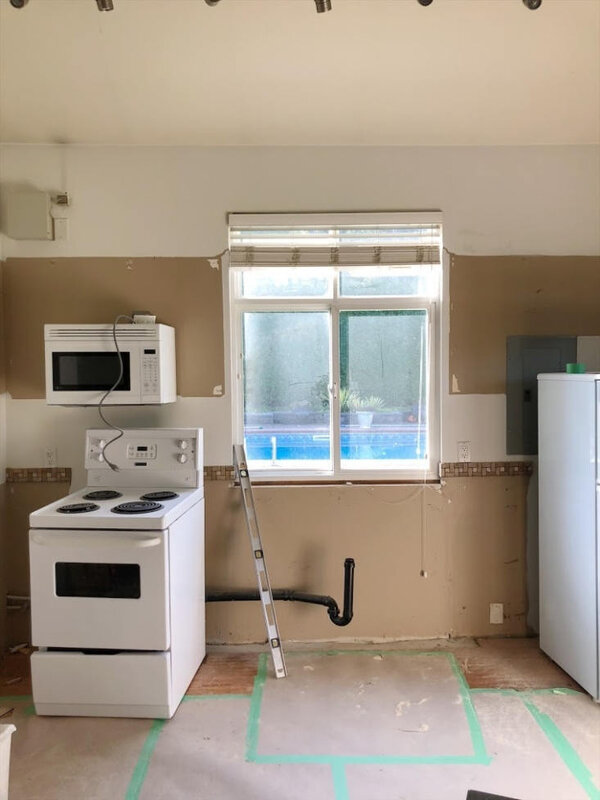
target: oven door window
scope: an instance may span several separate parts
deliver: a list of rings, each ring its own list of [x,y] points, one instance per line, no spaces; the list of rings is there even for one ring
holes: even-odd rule
[[[112,388],[119,376],[120,369],[119,358],[116,352],[53,352],[52,357],[52,364],[53,386],[54,391],[69,391],[90,390],[107,391]],[[131,387],[130,368],[130,352],[121,352],[123,364],[123,375],[115,391],[130,391]]]
[[[121,564],[66,562],[56,562],[55,567],[55,587],[56,595],[60,597],[71,597],[137,599],[141,598],[140,564]]]

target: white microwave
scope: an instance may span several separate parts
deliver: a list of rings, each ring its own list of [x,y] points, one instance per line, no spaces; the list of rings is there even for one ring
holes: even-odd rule
[[[51,405],[96,405],[119,378],[120,364],[114,340],[112,324],[44,325],[46,394],[47,403]],[[123,324],[115,326],[115,334],[122,360],[123,372],[120,382],[104,401],[105,405],[134,405],[170,403],[176,401],[175,328],[161,324]]]

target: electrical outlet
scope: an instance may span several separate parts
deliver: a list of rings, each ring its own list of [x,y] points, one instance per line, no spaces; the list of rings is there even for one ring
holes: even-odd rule
[[[45,447],[44,450],[44,467],[57,467],[57,449],[54,447]]]
[[[459,462],[470,462],[471,458],[470,441],[458,441],[457,444],[457,454]]]
[[[490,624],[503,624],[503,603],[490,603]]]

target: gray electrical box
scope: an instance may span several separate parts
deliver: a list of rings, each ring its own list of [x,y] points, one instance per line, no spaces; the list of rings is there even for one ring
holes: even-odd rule
[[[565,372],[567,362],[577,362],[577,336],[508,336],[507,341],[506,386],[506,415],[507,423],[506,442],[507,454],[535,455],[538,451],[537,411],[537,375],[541,373]]]

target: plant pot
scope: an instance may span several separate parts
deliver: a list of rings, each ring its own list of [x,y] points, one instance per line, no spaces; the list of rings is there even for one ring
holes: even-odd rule
[[[364,429],[368,429],[371,427],[373,419],[373,412],[367,411],[361,411],[357,412],[357,416],[359,427]]]

